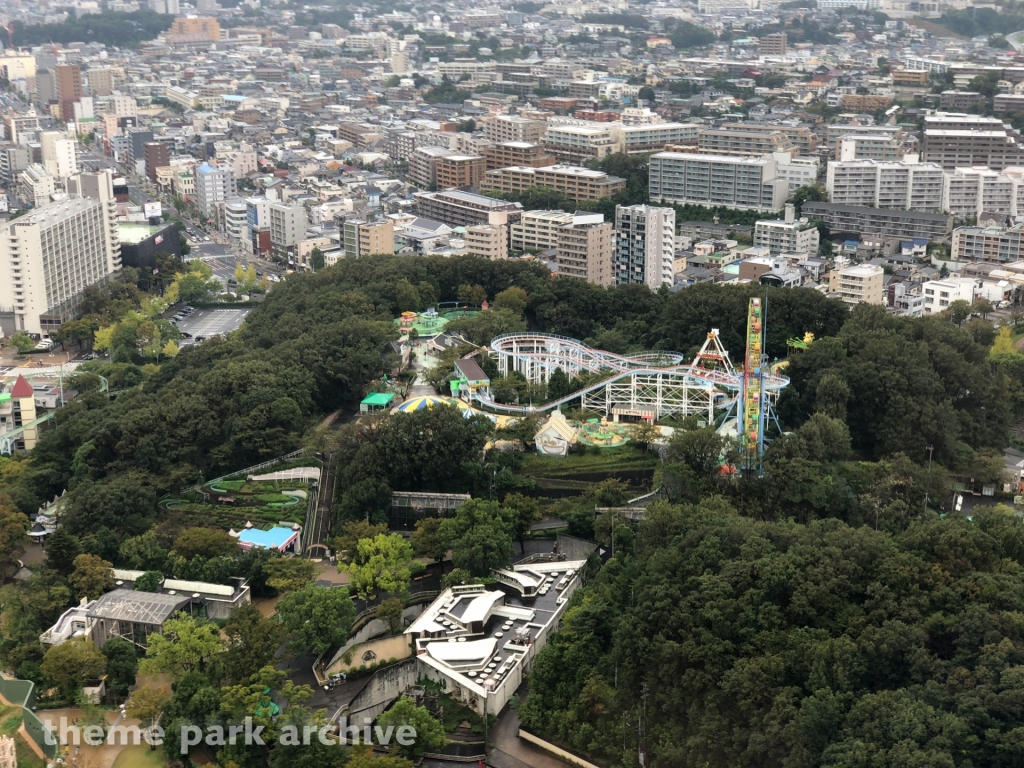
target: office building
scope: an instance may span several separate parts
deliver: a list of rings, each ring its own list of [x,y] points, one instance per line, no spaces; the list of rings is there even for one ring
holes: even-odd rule
[[[486,121],[483,127],[484,136],[493,143],[518,142],[537,143],[541,142],[547,129],[546,121],[529,119],[514,115],[497,115]]]
[[[290,205],[285,203],[275,202],[269,205],[270,240],[272,255],[282,261],[294,261],[294,252],[296,244],[304,238],[307,225],[307,220],[305,209],[302,205]]]
[[[924,314],[935,314],[946,310],[953,301],[965,301],[969,304],[973,303],[977,286],[976,280],[972,278],[949,278],[927,281],[922,284],[922,294],[924,298]]]
[[[935,241],[948,239],[952,231],[953,217],[949,215],[919,212],[890,210],[869,207],[851,206],[820,202],[806,202],[802,207],[802,214],[810,219],[823,221],[833,233],[839,232],[860,234],[889,236],[904,239],[923,238]]]
[[[605,222],[602,214],[589,213],[585,214],[578,213],[573,216],[573,222],[560,226],[556,246],[557,276],[580,279],[599,285],[608,287],[614,285],[614,275],[612,266],[615,235],[612,222]]]
[[[777,176],[777,162],[773,156],[753,157],[739,157],[671,152],[652,154],[649,166],[649,189],[651,202],[720,206],[740,210],[775,211],[780,210],[788,195],[788,183]]]
[[[452,227],[489,223],[494,225],[505,224],[510,225],[518,221],[522,211],[521,204],[506,201],[458,190],[450,189],[433,193],[429,192],[416,193],[413,197],[415,213],[419,216],[440,222]]]
[[[53,78],[55,94],[55,98],[59,105],[61,119],[68,122],[74,119],[74,106],[83,96],[81,69],[78,64],[58,64],[53,69]]]
[[[1011,228],[999,227],[972,227],[959,227],[953,231],[950,257],[957,261],[972,261],[998,263],[1011,263],[1024,259],[1024,226],[1016,226]]]
[[[861,303],[883,305],[885,301],[883,286],[884,276],[884,270],[879,266],[868,264],[861,264],[830,272],[829,294],[852,306]]]
[[[138,128],[129,128],[127,134],[128,139],[127,148],[127,164],[132,173],[139,175],[145,175],[145,144],[154,140],[154,135],[152,129]]]
[[[556,247],[559,228],[572,222],[573,214],[558,210],[547,211],[543,210],[523,211],[520,221],[512,225],[510,229],[510,246],[512,251],[519,252],[542,252]]]
[[[205,163],[198,167],[195,174],[196,192],[196,204],[203,216],[216,219],[218,206],[226,201],[237,197],[236,179],[233,167],[229,164],[221,162],[216,167]]]
[[[785,56],[787,52],[787,35],[784,31],[765,35],[760,38],[758,42],[758,52],[760,56]]]
[[[655,291],[664,285],[671,286],[674,282],[675,237],[675,209],[640,205],[629,206],[616,206],[615,219],[616,242],[612,266],[612,280],[614,285],[629,284],[643,284]]]
[[[395,242],[393,221],[389,220],[380,221],[350,220],[343,224],[343,252],[345,258],[357,258],[377,254],[393,254]]]
[[[558,162],[554,156],[547,153],[542,145],[528,142],[517,142],[513,141],[488,146],[483,148],[482,152],[485,159],[486,170],[491,170],[513,166],[538,168],[554,165]]]
[[[939,165],[928,163],[919,163],[914,155],[900,162],[892,163],[872,160],[832,161],[828,164],[826,188],[831,202],[842,205],[856,205],[938,213],[943,210],[944,173]]]
[[[49,105],[56,102],[56,83],[55,74],[49,69],[44,68],[38,70],[35,79],[35,102],[43,109],[44,113],[49,114]]]
[[[247,206],[244,200],[236,199],[223,202],[223,212],[224,232],[231,244],[238,244],[248,240],[250,236],[247,221]]]
[[[157,180],[157,168],[169,166],[170,162],[170,153],[168,144],[165,142],[147,142],[144,147],[145,171],[146,176],[155,184]]]
[[[817,254],[819,242],[819,230],[807,217],[796,218],[794,205],[787,203],[783,219],[756,221],[754,236],[754,246],[768,248],[771,255],[776,256],[783,254],[803,254],[812,256]]]
[[[117,228],[121,251],[122,266],[152,270],[156,265],[156,254],[161,253],[181,256],[181,236],[176,222],[168,222],[154,225],[139,223],[118,223]]]
[[[49,204],[55,192],[55,180],[41,164],[32,164],[18,175],[18,190],[17,195],[25,206],[35,208],[39,208]]]
[[[480,186],[482,191],[490,191],[502,193],[518,193],[533,187],[546,187],[563,194],[577,202],[584,200],[596,200],[606,197],[610,197],[625,189],[626,183],[625,179],[609,175],[603,172],[575,166],[563,165],[554,165],[540,168],[518,167],[510,167],[486,172]]]
[[[47,335],[76,316],[84,288],[104,282],[121,269],[120,247],[116,227],[116,206],[109,174],[85,174],[82,185],[74,188],[94,190],[98,197],[77,196],[34,210],[23,216],[0,225],[0,311],[16,331]]]
[[[442,189],[454,188],[458,189],[471,187],[475,189],[479,187],[486,168],[484,156],[459,154],[449,154],[437,158],[435,162],[435,183],[437,188]]]
[[[984,166],[994,170],[1000,170],[1009,166],[1024,165],[1024,142],[1019,132],[997,118],[978,115],[947,113],[938,113],[924,117],[923,161],[937,164],[946,170]]]
[[[505,225],[476,224],[466,227],[465,240],[466,253],[493,260],[503,260],[509,257],[509,227]]]

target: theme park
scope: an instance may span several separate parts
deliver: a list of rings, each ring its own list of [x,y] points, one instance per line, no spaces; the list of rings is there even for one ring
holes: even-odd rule
[[[671,423],[692,416],[739,443],[749,466],[759,467],[767,433],[780,429],[772,408],[789,380],[782,373],[784,362],[769,366],[763,351],[764,309],[760,298],[749,301],[745,349],[739,364],[734,364],[728,351],[721,345],[718,329],[709,329],[706,340],[691,361],[676,352],[653,351],[622,355],[590,347],[578,340],[544,333],[517,333],[501,335],[456,361],[445,380],[448,390],[442,393],[421,394],[402,401],[392,395],[373,393],[363,402],[364,410],[391,408],[396,414],[441,405],[456,407],[469,416],[484,415],[502,428],[525,416],[545,416],[533,440],[538,455],[565,456],[574,445],[613,449],[627,444],[639,424],[655,425],[663,439],[673,433]],[[571,378],[586,376],[595,380],[570,394],[539,404],[522,405],[496,401],[491,390],[491,381],[479,361],[492,360],[500,377],[519,374],[532,385],[546,385],[558,371]],[[416,347],[428,361],[446,348],[438,344],[451,320],[476,314],[464,308],[448,312],[405,313],[396,320],[404,341]],[[564,410],[583,416],[577,419],[566,418]],[[806,348],[809,339],[790,344]]]

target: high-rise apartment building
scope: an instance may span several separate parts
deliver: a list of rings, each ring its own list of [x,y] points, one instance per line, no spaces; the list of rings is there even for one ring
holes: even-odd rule
[[[513,251],[522,252],[529,251],[540,252],[556,248],[559,229],[563,226],[572,223],[573,214],[558,210],[534,210],[523,212],[520,221],[511,225],[510,232],[510,246]]]
[[[936,212],[943,211],[943,196],[944,174],[940,165],[929,163],[918,163],[915,155],[901,162],[882,162],[874,160],[832,161],[828,165],[826,185],[830,202],[843,205],[858,205],[882,208]]]
[[[724,126],[720,128],[701,130],[698,135],[698,147],[701,153],[745,157],[763,155],[776,152],[788,152],[794,155],[798,153],[798,149],[794,141],[781,131],[745,130]]]
[[[1018,131],[997,118],[974,115],[941,112],[924,117],[923,161],[934,163],[947,170],[984,166],[997,171],[1010,166],[1024,165],[1024,139]]]
[[[439,189],[474,187],[479,187],[485,171],[486,165],[484,157],[479,155],[451,154],[437,158],[435,165],[436,185]]]
[[[440,159],[456,154],[446,147],[426,146],[417,148],[409,154],[407,175],[414,184],[422,189],[437,188],[437,164]]]
[[[787,43],[788,41],[786,32],[778,32],[765,35],[760,38],[758,44],[758,51],[760,56],[785,56],[787,52]]]
[[[521,167],[512,167],[493,170],[486,173],[480,185],[481,191],[492,191],[502,193],[517,193],[533,187],[546,187],[563,194],[577,202],[584,200],[596,200],[612,196],[626,188],[626,180],[619,177],[609,175],[604,172],[576,166],[562,165],[553,165],[539,168]]]
[[[514,166],[538,168],[554,165],[558,162],[555,157],[547,153],[541,145],[528,142],[504,142],[482,148],[482,152],[485,159],[487,170],[491,170]]]
[[[521,204],[502,200],[454,189],[449,189],[434,193],[426,192],[416,193],[413,197],[416,215],[441,222],[452,227],[487,223],[496,225],[501,224],[513,224],[519,220],[522,212]]]
[[[514,115],[497,115],[486,122],[483,127],[484,136],[491,142],[498,143],[514,141],[521,142],[539,143],[543,139],[547,126],[546,121],[529,119]]]
[[[0,184],[9,189],[13,187],[16,183],[20,172],[28,167],[31,154],[26,146],[15,145],[0,146]]]
[[[960,227],[953,231],[950,257],[957,261],[978,261],[998,263],[1016,262],[1024,258],[1024,226],[1016,226],[1011,228],[999,227]]]
[[[32,164],[18,175],[18,189],[17,194],[20,200],[27,206],[37,208],[45,206],[49,204],[55,191],[55,179],[41,164]]]
[[[788,195],[788,182],[778,177],[776,159],[770,155],[762,157],[739,157],[671,152],[652,154],[649,163],[649,184],[650,200],[654,202],[721,206],[738,210],[775,211],[780,210]]]
[[[60,64],[53,67],[55,91],[55,97],[60,107],[60,117],[66,122],[72,120],[74,116],[74,106],[83,96],[82,76],[80,66],[76,64]]]
[[[45,131],[40,133],[40,141],[43,164],[49,174],[62,180],[76,174],[78,170],[77,161],[76,142],[61,131]]]
[[[394,254],[394,226],[392,220],[377,221],[351,220],[345,222],[343,226],[343,238],[342,245],[345,258],[358,258],[378,254]]]
[[[802,207],[802,213],[810,219],[823,221],[832,232],[855,233],[865,235],[878,235],[905,239],[924,238],[931,240],[945,240],[952,232],[953,217],[948,215],[911,211],[888,210],[862,206],[852,206],[820,202],[806,202]]]
[[[493,260],[503,260],[509,257],[509,229],[507,225],[478,224],[466,227],[465,242],[466,253]]]
[[[805,217],[799,219],[795,218],[795,207],[787,203],[783,219],[758,221],[755,225],[754,247],[767,247],[773,257],[782,254],[803,254],[812,256],[817,253],[819,242],[819,232],[816,226]]]
[[[283,260],[294,258],[294,249],[297,243],[304,237],[307,224],[307,219],[305,209],[302,205],[292,205],[284,203],[276,202],[269,205],[270,238],[273,257]]]
[[[860,264],[839,270],[835,270],[830,273],[829,292],[844,302],[852,306],[861,303],[875,304],[880,305],[885,303],[883,286],[884,274],[882,267],[870,264]]]
[[[612,280],[615,285],[636,283],[645,285],[652,290],[657,290],[664,285],[671,286],[674,280],[675,234],[675,211],[671,208],[661,208],[643,205],[616,206],[615,217],[616,242],[612,266]]]
[[[120,246],[116,226],[116,206],[109,174],[100,173],[69,180],[69,187],[76,196],[38,209],[0,225],[0,312],[13,312],[13,325],[17,330],[46,335],[76,316],[84,288],[105,281],[121,268]]]
[[[157,175],[156,168],[165,167],[170,164],[170,153],[168,144],[165,142],[147,142],[144,147],[145,167],[146,176],[155,184],[157,180]]]
[[[233,167],[227,163],[219,163],[216,167],[205,163],[197,169],[195,178],[196,188],[196,203],[203,216],[215,219],[217,206],[237,196],[237,190],[236,179]]]
[[[1024,208],[1024,202],[1021,198],[1021,190],[1024,185],[1024,173],[1019,168],[996,171],[986,168],[957,168],[953,172],[944,174],[943,211],[959,216],[979,216],[983,213],[1000,214],[1006,216],[1017,216]]]
[[[586,280],[597,285],[608,286],[614,285],[613,260],[615,235],[612,222],[604,222],[603,214],[575,214],[571,223],[560,226],[556,247],[557,276]]]
[[[127,163],[132,172],[138,175],[143,175],[145,172],[145,144],[154,140],[153,130],[144,128],[132,128],[128,130],[127,136],[129,140],[128,144]]]

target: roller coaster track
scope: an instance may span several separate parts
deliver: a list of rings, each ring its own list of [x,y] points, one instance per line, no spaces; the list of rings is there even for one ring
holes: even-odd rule
[[[557,368],[572,377],[585,373],[607,373],[607,377],[565,397],[539,406],[505,405],[478,394],[473,397],[485,408],[503,413],[531,413],[548,411],[574,400],[581,400],[584,407],[611,413],[613,408],[624,410],[654,410],[657,416],[698,414],[713,421],[715,411],[733,408],[744,387],[744,374],[734,370],[718,340],[718,330],[713,330],[692,363],[683,363],[684,356],[674,352],[651,351],[632,355],[620,355],[592,348],[575,339],[548,334],[533,333],[513,334],[496,337],[489,347],[503,377],[517,371],[533,384],[546,383]],[[764,375],[762,383],[766,395],[773,399],[789,382],[787,377],[772,373]]]

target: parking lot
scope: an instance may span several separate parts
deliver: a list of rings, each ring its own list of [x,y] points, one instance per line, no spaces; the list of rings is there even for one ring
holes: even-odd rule
[[[197,309],[191,315],[176,323],[179,331],[191,334],[193,339],[183,339],[182,343],[194,343],[197,337],[209,338],[216,335],[228,333],[240,327],[251,308],[239,308],[235,309]]]

